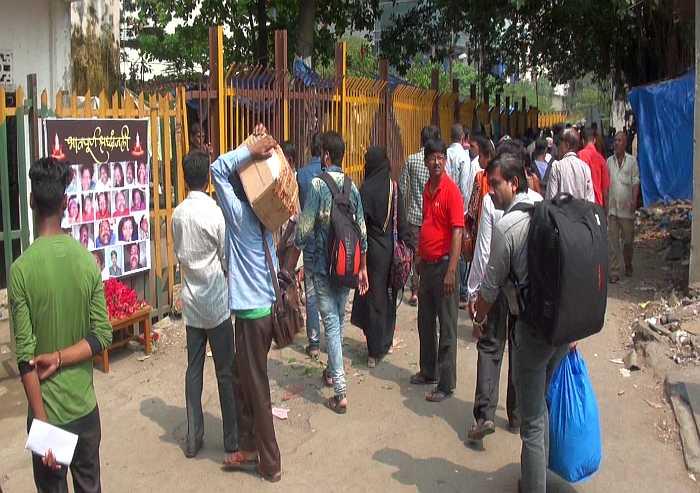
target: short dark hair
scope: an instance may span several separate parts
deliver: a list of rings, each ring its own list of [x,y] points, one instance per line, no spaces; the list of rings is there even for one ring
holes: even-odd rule
[[[29,175],[31,183],[31,191],[34,205],[38,213],[43,216],[50,216],[59,213],[64,199],[66,187],[70,184],[70,169],[69,165],[61,163],[50,157],[38,159],[30,168]]]
[[[507,153],[499,153],[498,156],[489,163],[486,169],[487,176],[493,174],[496,169],[500,169],[501,174],[506,181],[511,182],[514,178],[518,177],[518,188],[515,190],[519,193],[527,192],[528,186],[523,161],[519,154]]]
[[[429,140],[440,140],[441,138],[440,129],[433,125],[429,125],[431,126],[426,126],[422,128],[421,133],[421,146],[424,147]]]
[[[488,157],[493,157],[495,153],[492,143],[486,138],[481,135],[475,135],[472,140],[478,144],[480,155],[483,151]]]
[[[427,160],[430,155],[436,153],[446,154],[446,147],[443,141],[439,139],[431,139],[427,141],[424,145],[424,159]]]
[[[118,256],[117,252],[115,251],[117,250],[112,250],[110,253],[110,257],[114,257],[117,258]]]
[[[192,190],[201,190],[208,183],[209,175],[209,156],[204,152],[196,150],[189,153],[185,158],[183,166],[185,180],[188,186]]]
[[[290,141],[286,141],[281,144],[282,151],[285,156],[285,157],[290,156],[292,156],[292,158],[296,159],[296,148],[294,144]]]
[[[338,132],[332,131],[327,131],[322,136],[322,148],[323,152],[328,152],[331,159],[332,164],[341,167],[345,152],[345,145],[342,137]]]
[[[464,130],[461,124],[460,123],[456,123],[452,125],[451,130],[451,138],[452,142],[460,142],[463,138],[465,134]]]
[[[582,133],[582,137],[584,142],[588,142],[594,140],[596,136],[596,133],[593,128],[586,128],[584,127],[581,132]]]
[[[546,154],[548,148],[548,144],[546,140],[544,139],[538,139],[535,143],[535,149],[534,147],[533,157],[540,156]]]
[[[322,133],[317,132],[312,135],[311,140],[310,149],[312,157],[317,157],[321,155],[322,149]]]

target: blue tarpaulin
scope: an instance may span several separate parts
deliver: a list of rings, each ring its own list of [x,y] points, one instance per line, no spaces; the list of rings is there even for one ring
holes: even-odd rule
[[[638,157],[643,198],[645,206],[661,201],[666,202],[678,199],[692,199],[693,173],[694,88],[695,84],[694,69],[685,75],[679,78],[655,84],[634,88],[630,92],[629,98],[635,115],[638,133]]]

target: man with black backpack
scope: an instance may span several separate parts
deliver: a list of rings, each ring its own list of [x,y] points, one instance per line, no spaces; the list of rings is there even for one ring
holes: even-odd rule
[[[297,227],[295,245],[302,250],[308,242],[314,242],[316,248],[311,271],[304,275],[312,275],[320,312],[325,331],[328,359],[327,367],[322,374],[325,386],[333,386],[335,395],[327,401],[327,407],[339,414],[344,414],[347,409],[346,383],[342,350],[342,333],[346,302],[350,289],[358,288],[361,295],[368,290],[368,280],[366,266],[367,237],[361,198],[358,189],[342,171],[341,166],[345,151],[345,145],[339,133],[330,131],[323,134],[321,163],[326,171],[312,180]]]
[[[527,194],[527,185],[521,156],[506,153],[499,156],[486,167],[494,205],[505,212],[493,232],[491,255],[475,308],[474,324],[477,331],[483,333],[487,315],[501,290],[506,294],[511,312],[517,314],[514,336],[514,371],[521,422],[522,453],[521,458],[521,492],[546,493],[548,414],[545,397],[550,378],[567,351],[570,343],[597,332],[602,328],[607,296],[607,236],[604,212],[599,206],[584,200],[577,200],[568,195],[535,205]]]

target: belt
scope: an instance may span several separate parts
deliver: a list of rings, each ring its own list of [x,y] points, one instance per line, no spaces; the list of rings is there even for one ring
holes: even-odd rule
[[[421,258],[420,261],[421,263],[430,264],[438,264],[443,262],[449,260],[449,255],[444,255],[446,256],[439,257],[435,259],[427,259]]]

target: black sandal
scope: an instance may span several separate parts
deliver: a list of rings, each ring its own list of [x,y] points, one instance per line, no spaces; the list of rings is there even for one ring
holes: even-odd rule
[[[340,402],[347,397],[344,393],[339,395],[336,395],[328,399],[326,406],[333,411],[338,414],[345,414],[347,411],[347,405],[341,405]]]
[[[323,382],[326,387],[331,387],[333,386],[333,382],[332,378],[329,374],[327,366],[326,368],[324,368],[322,376]]]
[[[452,396],[451,392],[448,393],[441,390],[436,389],[428,393],[427,393],[425,397],[427,401],[432,402],[438,403],[444,401]]]

